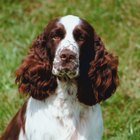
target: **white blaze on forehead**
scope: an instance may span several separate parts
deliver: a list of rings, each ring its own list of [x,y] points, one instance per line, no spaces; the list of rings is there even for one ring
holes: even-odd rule
[[[61,18],[60,19],[59,23],[60,21],[61,25],[62,23],[65,28],[66,32],[66,37],[68,35],[72,35],[73,31],[76,26],[80,24],[80,18],[76,16],[71,15],[65,16]]]
[[[69,16],[65,16],[61,18],[60,17],[59,23],[60,23],[64,26],[65,30],[66,33],[64,38],[61,42],[59,47],[57,48],[61,50],[62,49],[64,48],[62,47],[70,46],[66,49],[69,49],[75,52],[76,54],[78,51],[78,46],[74,38],[73,33],[74,30],[76,26],[80,24],[81,21],[79,17],[71,15],[67,15]]]

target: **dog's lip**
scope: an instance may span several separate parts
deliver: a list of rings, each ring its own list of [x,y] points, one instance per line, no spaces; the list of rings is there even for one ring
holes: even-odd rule
[[[75,74],[76,74],[76,69],[71,69],[71,70],[67,68],[61,68],[57,70],[61,73],[60,74],[64,75]]]
[[[69,78],[70,79],[74,78],[78,76],[77,71],[77,69],[71,69],[64,67],[59,67],[61,68],[53,69],[52,73],[57,76],[59,77],[63,77],[64,78],[68,77],[67,80]]]
[[[59,75],[57,76],[61,79],[63,79],[67,81],[71,79],[74,79],[78,77],[80,75],[76,75],[76,71],[73,75],[70,75],[66,73],[61,74],[63,75]]]

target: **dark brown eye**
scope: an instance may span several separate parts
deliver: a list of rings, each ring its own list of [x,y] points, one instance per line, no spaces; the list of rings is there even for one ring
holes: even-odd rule
[[[83,35],[78,35],[80,36],[76,39],[79,41],[85,41],[85,36]]]
[[[64,38],[64,31],[60,28],[56,28],[52,30],[50,36],[53,41],[59,41]]]
[[[61,37],[59,36],[56,36],[52,37],[53,42],[54,41],[58,41],[61,40]]]
[[[79,43],[84,43],[86,39],[87,35],[86,34],[83,30],[77,29],[75,30],[74,31],[74,36],[75,40]]]

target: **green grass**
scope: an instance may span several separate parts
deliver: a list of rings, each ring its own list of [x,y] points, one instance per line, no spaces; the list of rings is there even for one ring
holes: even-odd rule
[[[15,79],[14,74],[15,70],[20,63],[22,59],[27,52],[28,48],[33,40],[43,29],[49,20],[55,17],[64,15],[71,14],[77,15],[85,19],[91,23],[95,27],[96,31],[101,37],[105,44],[107,49],[113,52],[119,56],[119,60],[120,62],[119,67],[120,85],[116,93],[107,101],[101,104],[102,106],[104,121],[104,127],[105,127],[103,140],[140,140],[140,75],[140,13],[140,4],[139,0],[86,0],[88,1],[80,0],[35,0],[25,0],[21,1],[17,0],[1,0],[0,3],[0,73],[0,134],[4,129],[9,121],[21,105],[25,99],[18,94],[17,88],[14,82]]]

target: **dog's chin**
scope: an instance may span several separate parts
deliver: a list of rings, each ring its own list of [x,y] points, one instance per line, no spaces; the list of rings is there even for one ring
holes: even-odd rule
[[[74,70],[60,69],[62,70],[58,69],[60,70],[56,69],[53,69],[52,71],[53,75],[57,76],[59,79],[66,80],[66,81],[74,79],[78,77],[79,75],[79,70],[78,69]]]

